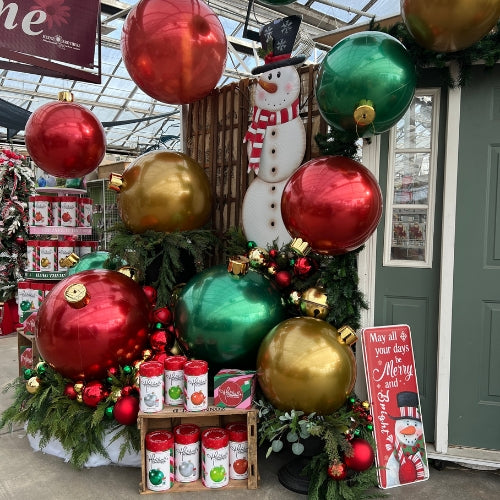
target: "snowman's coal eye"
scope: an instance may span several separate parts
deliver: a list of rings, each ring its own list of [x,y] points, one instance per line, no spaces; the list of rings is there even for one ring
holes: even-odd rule
[[[268,80],[271,80],[272,78],[272,74],[269,74],[268,76]]]
[[[281,74],[281,72],[277,72],[277,78],[280,78]]]

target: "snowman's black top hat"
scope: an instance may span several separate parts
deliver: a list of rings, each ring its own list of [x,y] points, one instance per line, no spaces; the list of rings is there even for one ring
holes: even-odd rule
[[[395,420],[404,419],[410,418],[416,420],[421,421],[419,409],[419,405],[418,394],[415,392],[408,391],[404,391],[397,394],[397,401],[400,412],[400,416],[391,416],[391,418]]]
[[[305,60],[305,56],[301,55],[293,57],[291,55],[302,17],[295,15],[280,19],[275,20],[261,28],[260,33],[261,44],[263,49],[268,52],[265,58],[265,64],[252,69],[252,74],[260,74],[276,68],[292,65],[296,65],[301,63]]]

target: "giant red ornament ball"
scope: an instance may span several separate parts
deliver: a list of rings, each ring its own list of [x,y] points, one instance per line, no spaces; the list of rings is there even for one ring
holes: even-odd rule
[[[348,468],[357,471],[364,471],[369,469],[373,465],[375,456],[373,448],[367,440],[360,438],[356,438],[351,441],[352,449],[352,454],[349,456],[345,455],[344,461]]]
[[[106,136],[102,125],[95,115],[80,104],[63,101],[57,101],[43,105],[33,112],[27,122],[25,129],[25,140],[27,151],[37,166],[47,173],[57,177],[66,178],[75,178],[82,177],[96,169],[104,157],[106,150]]]
[[[136,397],[131,395],[126,395],[128,396],[123,396],[118,399],[114,406],[113,413],[114,418],[119,424],[124,425],[135,425],[137,421],[137,417],[139,410],[139,401]]]
[[[42,303],[37,316],[36,331],[36,341],[41,357],[62,375],[75,381],[82,379],[86,381],[105,378],[108,370],[119,365],[131,364],[134,360],[140,357],[147,344],[150,309],[150,305],[140,285],[122,273],[109,270],[100,269],[84,271],[70,276],[57,283]],[[86,294],[80,302],[71,302],[68,293],[73,290],[81,290],[83,285]]]
[[[216,14],[201,0],[141,0],[128,14],[123,27],[121,42],[121,50],[125,66],[133,81],[150,97],[169,104],[187,104],[198,100],[209,94],[216,86],[224,71],[227,54],[227,41],[224,30]]]
[[[285,226],[293,238],[303,238],[315,252],[327,255],[336,255],[346,253],[360,247],[376,229],[382,213],[382,195],[377,180],[369,170],[358,162],[344,156],[325,156],[311,160],[300,167],[293,173],[284,188],[281,203],[281,212]]]

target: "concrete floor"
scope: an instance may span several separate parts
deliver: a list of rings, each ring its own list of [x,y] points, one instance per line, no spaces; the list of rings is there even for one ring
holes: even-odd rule
[[[38,500],[79,500],[100,498],[125,500],[139,498],[140,469],[131,467],[107,466],[76,470],[60,458],[37,451],[33,451],[23,430],[19,429],[9,430],[5,428],[0,430],[0,500],[30,500],[34,498]],[[403,500],[420,498],[442,500],[492,500],[500,497],[500,470],[475,470],[445,461],[441,470],[431,467],[429,480],[384,491],[375,489],[372,493],[386,493],[386,498]],[[193,493],[169,493],[180,500],[196,499],[201,500],[218,498],[230,500],[251,499],[255,500],[304,499],[305,495],[294,493],[282,486],[278,479],[278,470],[293,457],[282,452],[267,459],[263,456],[259,456],[259,473],[261,478],[258,490],[209,490]],[[5,384],[13,380],[18,374],[17,355],[17,339],[15,334],[0,336],[0,412],[9,407],[13,394],[1,392]]]

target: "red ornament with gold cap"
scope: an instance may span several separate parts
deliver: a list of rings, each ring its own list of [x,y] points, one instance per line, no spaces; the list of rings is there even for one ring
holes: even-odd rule
[[[69,92],[60,92],[58,101],[45,104],[34,111],[28,119],[25,130],[25,140],[28,153],[39,168],[51,175],[64,178],[76,178],[85,176],[97,168],[104,157],[106,150],[106,136],[102,124],[94,114],[82,105],[73,102],[73,95]]]

